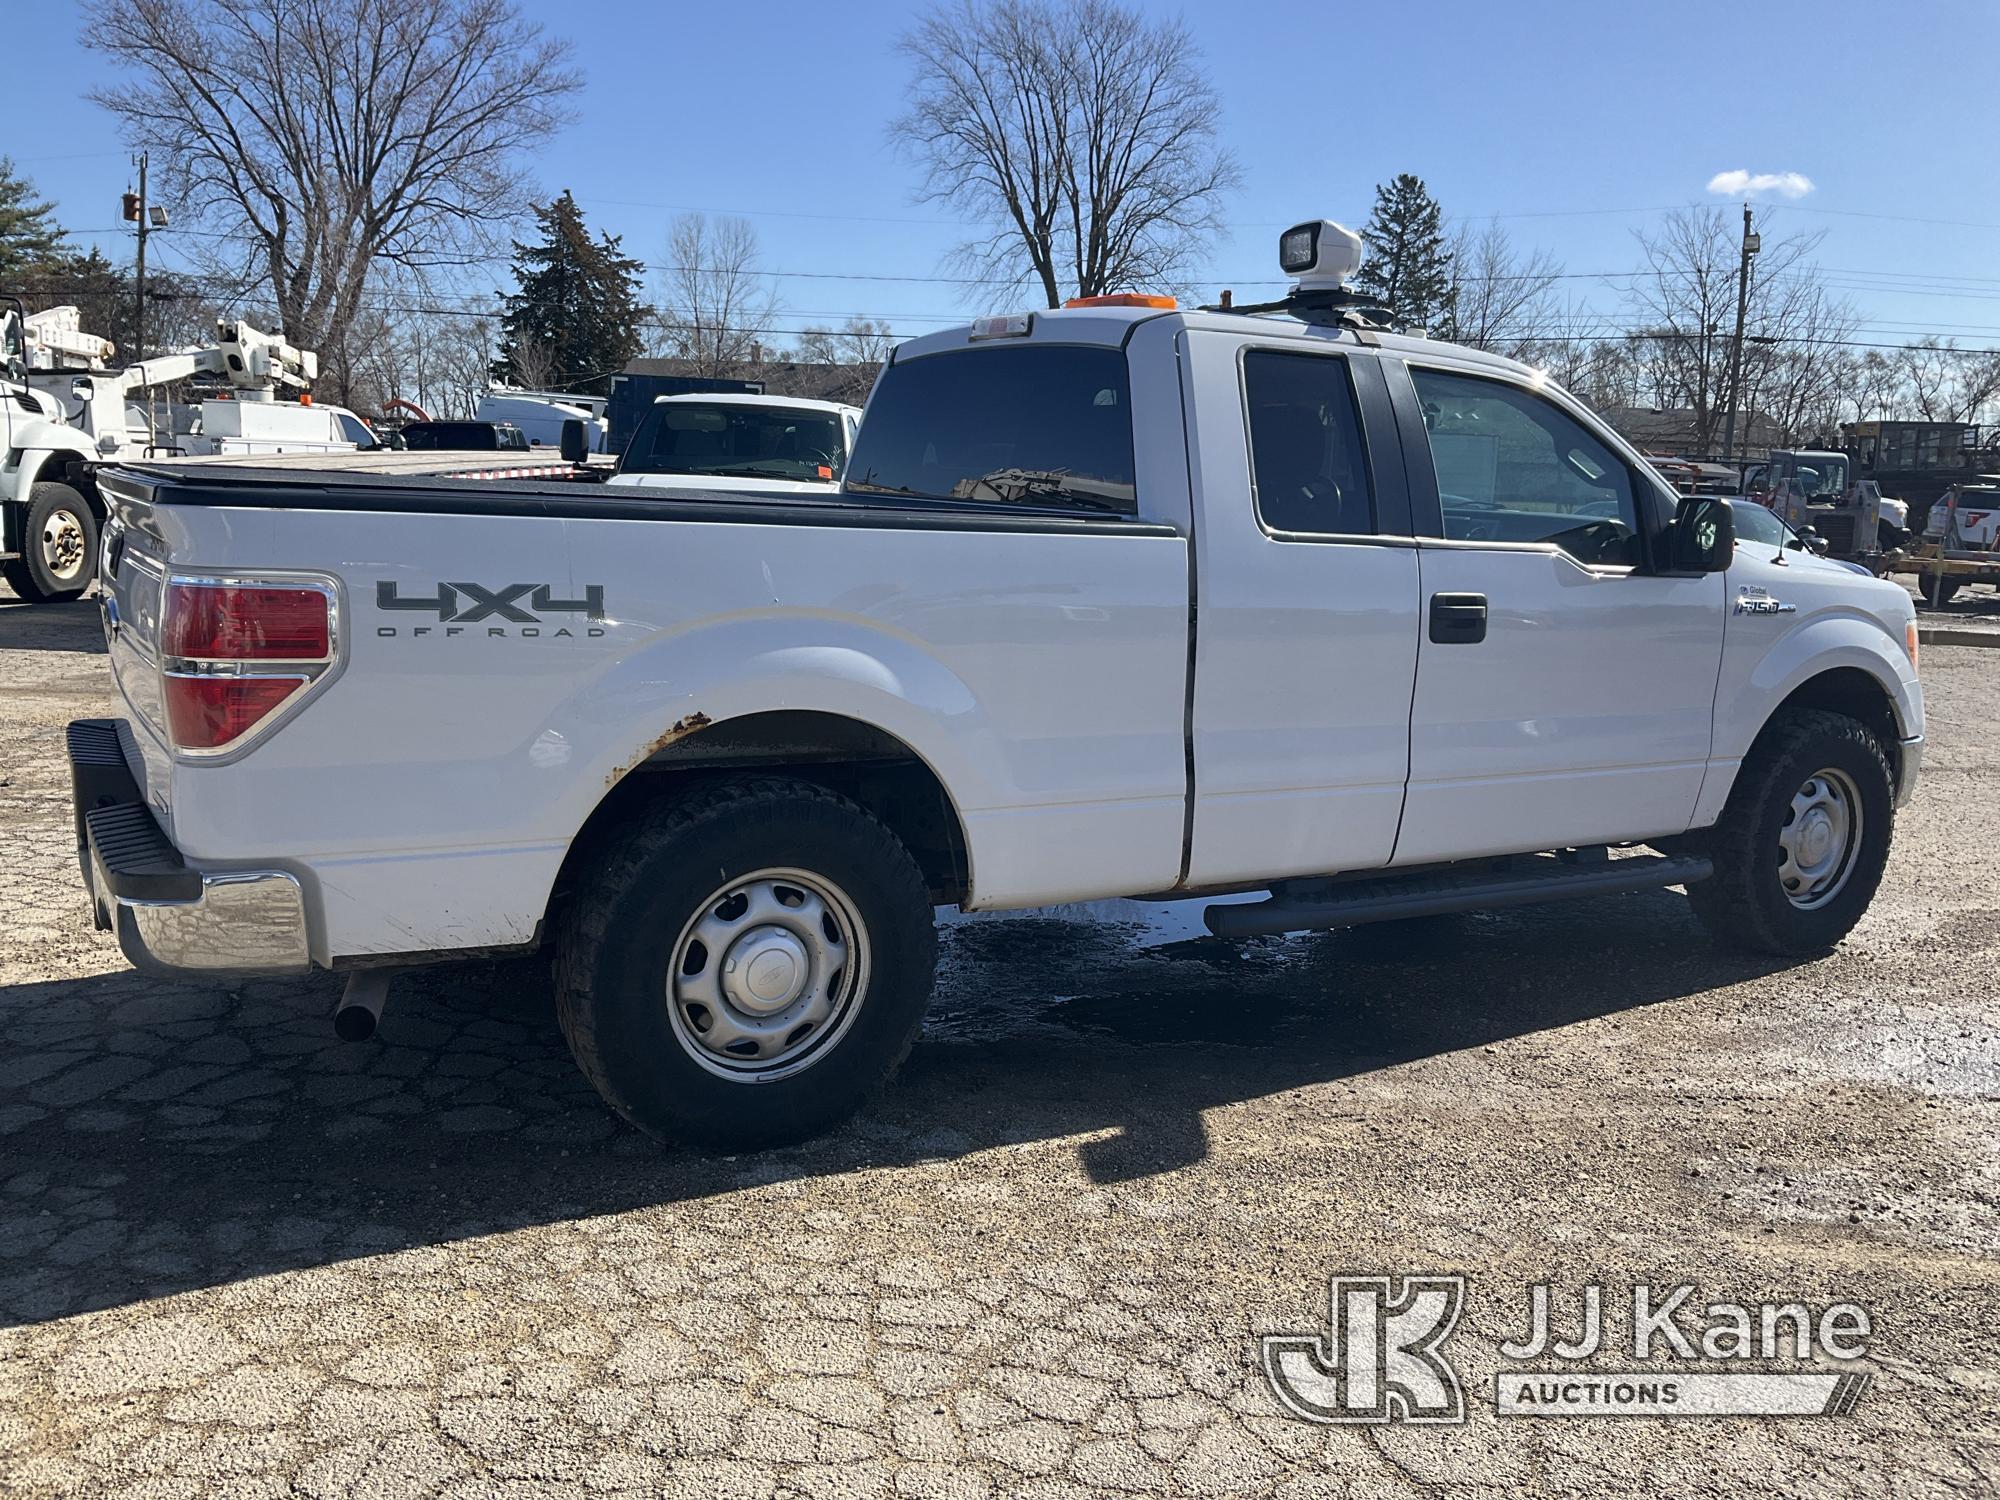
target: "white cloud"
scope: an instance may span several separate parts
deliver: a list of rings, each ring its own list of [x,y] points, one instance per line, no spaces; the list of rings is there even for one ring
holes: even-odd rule
[[[1709,192],[1733,197],[1771,193],[1790,199],[1798,199],[1813,191],[1815,184],[1804,174],[1792,171],[1777,173],[1752,173],[1739,169],[1717,173],[1706,185]]]

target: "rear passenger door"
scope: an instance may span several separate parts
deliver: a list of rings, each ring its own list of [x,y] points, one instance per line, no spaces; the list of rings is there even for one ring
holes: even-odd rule
[[[1386,386],[1373,355],[1305,338],[1262,344],[1216,330],[1184,334],[1183,364],[1192,456],[1197,478],[1195,640],[1191,735],[1195,792],[1187,877],[1189,885],[1219,885],[1385,865],[1394,849],[1408,766],[1408,724],[1418,642],[1418,571],[1404,473]]]
[[[1709,753],[1724,622],[1724,575],[1673,576],[1650,565],[1671,509],[1660,485],[1575,412],[1525,379],[1395,362],[1386,368],[1400,412],[1417,516],[1425,619],[1411,723],[1409,788],[1395,860],[1398,865],[1645,838],[1684,831],[1691,821]]]

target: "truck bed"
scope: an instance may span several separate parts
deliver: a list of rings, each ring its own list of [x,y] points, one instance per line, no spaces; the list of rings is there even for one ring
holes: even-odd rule
[[[951,790],[971,872],[971,906],[1024,905],[1171,887],[1181,874],[1187,815],[1188,545],[1172,527],[1128,518],[1000,504],[622,490],[529,479],[487,482],[287,465],[187,462],[114,468],[100,481],[114,512],[111,659],[133,719],[133,758],[147,800],[184,856],[209,868],[282,866],[304,889],[316,962],[532,942],[565,853],[586,821],[625,778],[698,730],[775,713],[847,720],[898,740]],[[327,681],[267,737],[214,762],[174,756],[159,729],[158,611],[166,579],[184,572],[211,579],[331,580],[338,603],[339,654]]]

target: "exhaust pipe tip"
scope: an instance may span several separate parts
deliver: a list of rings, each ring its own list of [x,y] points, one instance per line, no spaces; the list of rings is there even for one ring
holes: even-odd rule
[[[335,1010],[333,1021],[336,1037],[343,1041],[360,1042],[373,1038],[378,1029],[390,980],[396,971],[390,970],[359,971],[350,977]]]
[[[372,1009],[366,1006],[342,1004],[336,1010],[334,1017],[334,1030],[339,1041],[358,1042],[369,1040],[376,1032],[379,1024],[379,1009]]]

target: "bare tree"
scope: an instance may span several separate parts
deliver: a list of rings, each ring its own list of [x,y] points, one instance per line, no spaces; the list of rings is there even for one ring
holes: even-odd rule
[[[1559,330],[1564,314],[1553,292],[1563,268],[1551,253],[1539,248],[1517,253],[1506,231],[1494,220],[1476,232],[1462,226],[1453,237],[1449,261],[1449,283],[1445,301],[1450,317],[1443,335],[1450,341],[1520,359],[1536,356],[1540,342]]]
[[[1830,438],[1837,428],[1847,389],[1855,377],[1850,341],[1859,321],[1850,303],[1831,294],[1821,282],[1815,267],[1799,262],[1788,276],[1768,284],[1747,338],[1743,364],[1743,412],[1763,414],[1771,424],[1777,441],[1791,443]],[[1739,418],[1739,436],[1748,437],[1748,429]]]
[[[704,215],[693,214],[677,217],[670,228],[667,257],[656,292],[661,318],[661,351],[689,362],[696,374],[716,378],[729,377],[751,362],[769,340],[782,303],[758,268],[758,245],[754,227],[742,218],[724,217],[711,223]]]
[[[1065,296],[1181,286],[1221,227],[1221,202],[1241,178],[1233,157],[1216,145],[1219,99],[1201,71],[1192,35],[1180,21],[1157,21],[1111,0],[1002,0],[989,6],[963,0],[930,13],[900,40],[914,66],[909,111],[892,124],[891,134],[925,172],[922,199],[956,209],[990,230],[957,251],[969,279],[1035,286],[1052,308]]]
[[[1895,351],[1895,364],[1902,383],[1903,404],[1922,420],[1939,422],[1968,422],[2000,392],[2000,356],[1987,351],[1963,351],[1954,340],[1929,337]]]
[[[861,318],[851,318],[838,330],[809,326],[801,336],[794,356],[799,363],[826,367],[831,373],[821,392],[826,399],[857,403],[866,398],[897,340],[887,324]]]
[[[496,321],[485,317],[441,316],[420,327],[423,368],[417,403],[438,417],[471,419],[490,383],[490,370],[497,334]]]
[[[525,200],[523,163],[565,118],[565,100],[582,86],[566,42],[549,39],[508,0],[117,0],[88,0],[83,40],[137,74],[91,96],[118,117],[132,145],[148,150],[186,218],[236,243],[275,303],[287,337],[306,347],[336,348],[355,319],[373,268],[382,261],[416,274],[462,261],[487,230],[514,215]]]
[[[1648,270],[1634,280],[1629,300],[1645,327],[1647,372],[1662,404],[1691,410],[1698,449],[1706,454],[1718,448],[1725,412],[1738,407],[1740,435],[1749,416],[1731,385],[1740,242],[1728,215],[1716,206],[1672,210],[1658,233],[1638,233]],[[1747,328],[1769,322],[1774,292],[1790,278],[1814,276],[1807,260],[1823,236],[1814,234],[1776,240],[1767,234],[1753,268]]]
[[[1854,421],[1885,419],[1894,410],[1900,387],[1900,377],[1893,361],[1880,350],[1869,349],[1852,364],[1846,389],[1847,399],[1854,407]]]

